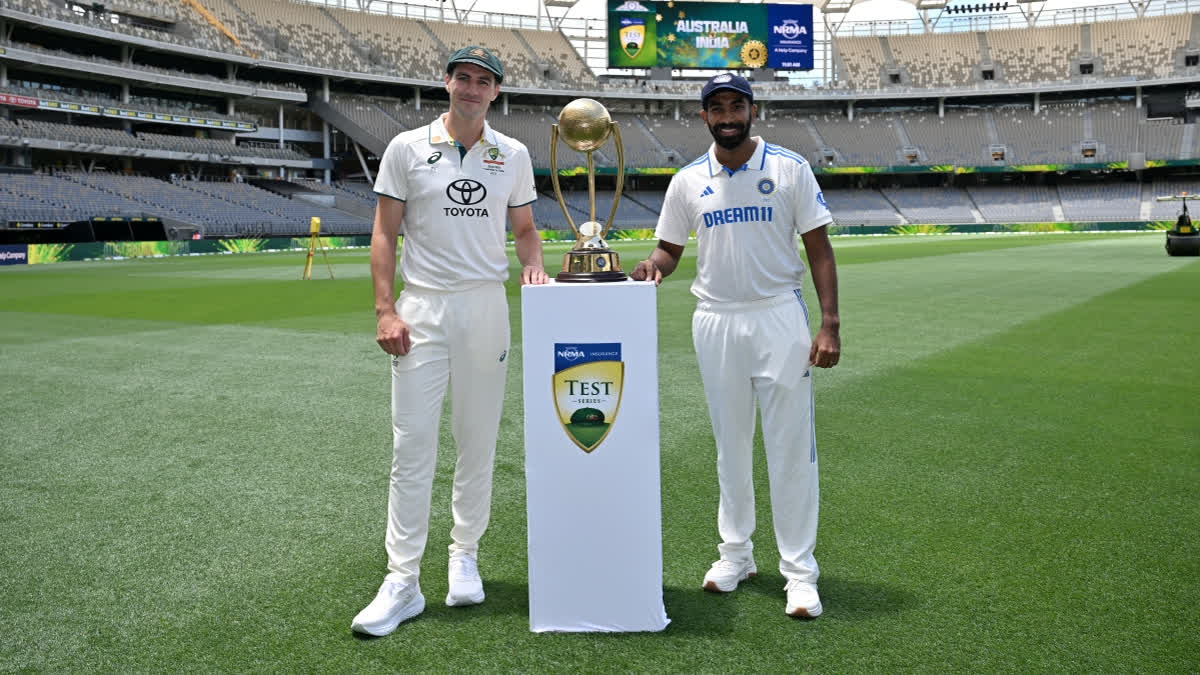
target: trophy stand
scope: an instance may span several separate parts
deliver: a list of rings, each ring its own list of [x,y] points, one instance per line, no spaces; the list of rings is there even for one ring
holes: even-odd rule
[[[624,171],[623,146],[618,127],[602,104],[592,99],[581,98],[570,102],[560,113],[559,123],[551,126],[550,160],[551,178],[556,197],[568,224],[576,235],[576,242],[573,248],[565,254],[561,272],[556,277],[556,281],[566,283],[621,282],[628,278],[621,268],[618,254],[606,245],[604,237],[614,220],[623,187]],[[589,204],[589,220],[577,227],[565,203],[560,187],[557,162],[557,150],[560,127],[563,140],[571,148],[586,155]],[[595,170],[593,152],[604,145],[610,135],[614,138],[617,154],[617,180],[613,202],[607,222],[602,226],[596,219]]]

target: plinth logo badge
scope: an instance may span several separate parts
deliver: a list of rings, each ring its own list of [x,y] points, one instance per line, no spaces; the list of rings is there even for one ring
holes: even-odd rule
[[[567,435],[581,450],[589,454],[604,441],[616,420],[622,396],[624,370],[620,343],[555,343],[554,348],[554,374],[552,378],[553,396],[559,421]]]

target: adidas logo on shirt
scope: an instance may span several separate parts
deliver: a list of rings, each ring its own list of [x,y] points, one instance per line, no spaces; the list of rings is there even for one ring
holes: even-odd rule
[[[704,190],[701,192],[700,197],[708,196],[715,193],[711,186],[706,186]]]

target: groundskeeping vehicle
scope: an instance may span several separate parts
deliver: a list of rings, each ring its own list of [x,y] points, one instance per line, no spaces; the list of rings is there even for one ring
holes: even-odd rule
[[[1158,197],[1158,201],[1182,201],[1182,208],[1174,228],[1166,232],[1166,239],[1165,248],[1169,256],[1200,256],[1200,232],[1192,222],[1187,207],[1188,193],[1183,193],[1179,195]]]

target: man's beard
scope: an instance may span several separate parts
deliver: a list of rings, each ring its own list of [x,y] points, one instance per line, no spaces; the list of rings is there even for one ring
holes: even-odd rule
[[[748,138],[750,131],[751,123],[748,119],[744,124],[721,124],[718,128],[708,124],[709,131],[717,145],[727,150],[733,150],[742,144]],[[732,136],[723,136],[718,133],[719,129],[725,129],[728,128],[735,128],[740,129],[740,132]]]

